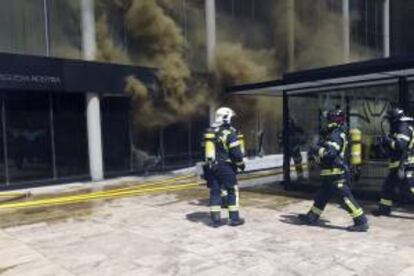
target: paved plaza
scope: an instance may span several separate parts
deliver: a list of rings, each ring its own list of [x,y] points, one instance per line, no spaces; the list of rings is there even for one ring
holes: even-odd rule
[[[371,227],[369,233],[349,233],[344,230],[351,222],[344,211],[335,204],[329,205],[324,216],[325,222],[318,227],[298,226],[295,215],[308,209],[311,204],[310,196],[297,193],[286,194],[279,188],[245,188],[241,193],[242,214],[248,223],[238,228],[226,226],[216,229],[210,228],[206,205],[208,194],[204,187],[193,189],[114,199],[89,201],[77,204],[16,210],[9,209],[1,210],[0,251],[0,275],[180,275],[377,275],[414,275],[414,214],[400,209],[392,218],[376,218],[369,216]],[[367,202],[364,207],[373,209],[373,202]]]

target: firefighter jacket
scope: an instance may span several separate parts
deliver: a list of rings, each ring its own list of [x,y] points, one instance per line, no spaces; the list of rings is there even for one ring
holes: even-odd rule
[[[391,169],[400,167],[401,163],[402,162],[406,164],[414,164],[414,155],[413,151],[414,141],[414,127],[413,129],[414,122],[412,118],[408,117],[403,117],[391,126],[391,130],[388,139],[389,156],[390,158],[389,163],[389,167]]]
[[[239,166],[243,164],[243,145],[239,137],[241,136],[239,132],[234,128],[230,126],[219,126],[221,127],[208,128],[205,133],[204,137],[205,157],[206,155],[205,161],[215,164],[230,163]]]
[[[347,173],[347,166],[345,160],[345,154],[348,142],[346,134],[344,128],[340,127],[336,127],[324,135],[319,142],[315,150],[317,155],[320,159],[321,172],[321,176],[334,175],[338,175],[342,174]]]

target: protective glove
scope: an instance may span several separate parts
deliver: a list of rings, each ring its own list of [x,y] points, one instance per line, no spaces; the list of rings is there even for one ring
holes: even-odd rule
[[[238,165],[237,166],[238,170],[242,171],[242,173],[245,169],[245,163],[244,162]]]

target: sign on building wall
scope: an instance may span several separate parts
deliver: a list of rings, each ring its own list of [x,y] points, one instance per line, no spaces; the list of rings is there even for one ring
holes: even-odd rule
[[[121,94],[124,92],[125,80],[127,77],[133,75],[147,85],[152,85],[156,83],[155,70],[148,68],[114,64],[64,59],[0,53],[0,89],[17,90],[43,90],[61,92],[82,92],[89,91],[99,93],[110,93]]]

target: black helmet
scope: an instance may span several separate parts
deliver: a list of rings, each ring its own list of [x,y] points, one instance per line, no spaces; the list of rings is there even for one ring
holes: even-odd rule
[[[329,110],[327,113],[326,120],[327,118],[328,128],[330,125],[334,127],[344,125],[346,121],[346,117],[344,112],[339,108],[337,108],[333,110]]]
[[[394,108],[393,108],[386,113],[385,118],[389,120],[390,123],[392,123],[400,119],[404,116],[404,111],[400,108],[396,107]]]

